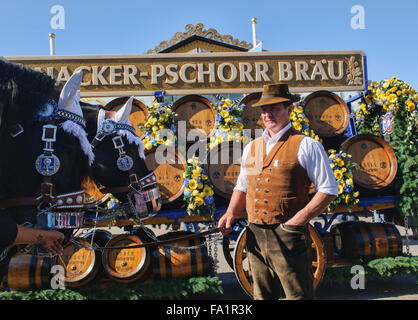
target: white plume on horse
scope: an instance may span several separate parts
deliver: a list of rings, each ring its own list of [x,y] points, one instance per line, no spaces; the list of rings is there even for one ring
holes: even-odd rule
[[[123,107],[116,112],[114,116],[114,121],[122,124],[126,124],[131,126],[131,124],[128,116],[131,114],[132,104],[134,97],[130,97],[126,102]],[[144,153],[145,149],[142,140],[137,136],[133,135],[130,131],[126,130],[120,130],[116,133],[119,135],[125,136],[129,143],[135,143],[138,147],[139,156],[143,159],[145,159],[145,155]],[[101,130],[103,122],[105,118],[105,109],[100,109],[98,117],[98,121],[97,128],[98,132]]]
[[[78,70],[80,71],[75,72],[67,82],[62,89],[58,103],[58,107],[62,109],[83,117],[83,113],[79,102],[80,98],[80,93],[79,89],[82,80],[83,74],[82,70]],[[61,126],[63,130],[75,136],[79,139],[81,147],[83,151],[87,156],[89,160],[90,167],[94,160],[94,155],[91,144],[89,143],[86,132],[81,126],[70,120],[66,120]]]

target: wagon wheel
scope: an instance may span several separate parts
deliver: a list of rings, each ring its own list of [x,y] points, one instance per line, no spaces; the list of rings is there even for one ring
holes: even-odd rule
[[[246,220],[240,221],[242,220],[238,220],[234,223],[240,227],[238,231],[232,231],[228,236],[224,236],[222,240],[222,244],[223,254],[225,259],[227,263],[231,268],[233,270],[234,270],[233,261],[233,252],[235,248],[235,241],[240,234],[242,230],[246,226],[247,222]]]
[[[234,258],[233,262],[235,274],[239,283],[245,292],[251,297],[253,294],[251,277],[249,271],[249,266],[246,251],[246,229],[244,229],[239,236],[236,242],[234,253]],[[314,279],[314,291],[319,286],[325,271],[326,266],[325,253],[325,248],[321,238],[315,229],[309,224],[309,230],[312,241],[312,248],[313,252],[312,259],[312,263]]]

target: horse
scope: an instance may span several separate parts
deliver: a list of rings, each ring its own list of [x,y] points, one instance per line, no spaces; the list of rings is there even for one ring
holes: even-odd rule
[[[67,218],[80,222],[82,217],[81,213],[84,205],[84,191],[81,187],[81,183],[89,173],[89,167],[94,159],[94,155],[85,131],[85,121],[81,109],[73,103],[82,79],[82,71],[75,73],[67,82],[60,92],[56,89],[54,80],[46,74],[5,61],[0,59],[0,103],[1,109],[0,136],[0,204],[0,217],[17,224],[42,229],[61,229],[72,228]],[[0,226],[5,233],[7,225]]]
[[[147,168],[145,163],[144,146],[140,138],[135,134],[135,130],[130,124],[128,116],[131,112],[133,97],[130,97],[126,102],[117,112],[107,111],[99,106],[83,102],[80,103],[87,122],[86,131],[95,156],[95,160],[91,168],[91,177],[95,184],[101,187],[102,193],[110,193],[122,203],[131,203],[130,213],[140,221],[153,215],[161,209],[162,202],[155,174]]]

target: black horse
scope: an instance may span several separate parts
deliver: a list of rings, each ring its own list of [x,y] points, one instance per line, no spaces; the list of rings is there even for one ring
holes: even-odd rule
[[[13,224],[34,226],[54,229],[56,221],[51,221],[49,213],[62,211],[63,217],[70,212],[80,212],[83,207],[83,191],[80,184],[89,173],[89,164],[92,160],[92,151],[88,144],[84,128],[85,122],[81,111],[74,104],[82,74],[75,74],[67,83],[61,92],[55,89],[55,81],[43,73],[0,60],[0,108],[1,112],[0,139],[0,216],[3,223],[0,227],[2,233],[7,232],[7,227]],[[0,247],[6,245],[0,242]],[[49,223],[54,225],[44,225]]]
[[[87,122],[86,128],[89,140],[94,149],[95,160],[91,168],[91,177],[96,184],[105,188],[100,189],[104,193],[111,193],[122,203],[131,203],[133,207],[130,213],[140,220],[153,215],[161,208],[161,200],[156,178],[153,172],[147,169],[145,162],[144,147],[140,138],[136,136],[134,129],[130,124],[128,117],[132,107],[132,97],[116,112],[107,111],[99,106],[81,102],[81,107]]]

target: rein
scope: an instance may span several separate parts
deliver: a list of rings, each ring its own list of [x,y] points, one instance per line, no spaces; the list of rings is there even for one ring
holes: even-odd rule
[[[209,230],[199,233],[192,234],[180,237],[178,237],[170,239],[158,241],[148,242],[141,244],[129,246],[113,247],[95,247],[92,249],[97,250],[115,250],[130,249],[148,247],[154,247],[182,241],[194,239],[209,235],[214,233],[218,233],[225,228],[214,228]],[[76,243],[88,249],[91,249],[86,246],[80,243]]]

